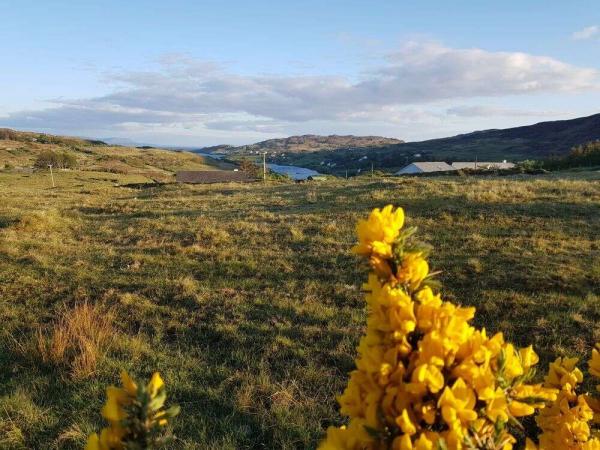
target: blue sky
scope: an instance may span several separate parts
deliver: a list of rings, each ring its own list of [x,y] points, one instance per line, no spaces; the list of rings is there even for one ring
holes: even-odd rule
[[[0,47],[3,63],[0,72],[0,126],[93,137],[118,137],[159,144],[186,145],[238,144],[294,134],[377,134],[409,140],[418,140],[489,128],[497,128],[600,113],[600,11],[597,1],[351,1],[130,1],[62,1],[0,0],[3,19],[0,29]]]

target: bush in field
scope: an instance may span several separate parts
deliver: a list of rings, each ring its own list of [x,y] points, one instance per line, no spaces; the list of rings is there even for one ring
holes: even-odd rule
[[[50,165],[58,169],[73,168],[77,165],[77,160],[74,155],[70,154],[66,152],[55,152],[50,150],[46,150],[39,154],[35,161],[34,166],[41,169],[46,168]]]
[[[262,177],[262,168],[253,162],[247,159],[242,159],[239,164],[239,170],[246,173],[252,177],[257,178]]]
[[[600,450],[600,440],[597,436],[600,419],[600,400],[580,391],[584,374],[576,367],[576,359],[558,359],[552,363],[543,383],[533,381],[538,357],[531,346],[519,349],[504,340],[502,333],[491,335],[470,325],[476,308],[458,306],[441,298],[427,261],[428,248],[413,241],[414,228],[403,229],[404,216],[401,208],[394,210],[391,205],[381,210],[375,209],[367,220],[360,221],[357,227],[359,242],[353,251],[369,260],[371,271],[365,286],[368,316],[365,336],[360,341],[355,369],[351,374],[346,390],[338,399],[341,413],[349,419],[346,426],[329,428],[321,449],[459,450],[468,449],[510,450],[514,447],[550,450],[572,449]],[[600,377],[599,345],[593,352],[589,367],[591,376]],[[520,419],[536,417],[523,426]]]

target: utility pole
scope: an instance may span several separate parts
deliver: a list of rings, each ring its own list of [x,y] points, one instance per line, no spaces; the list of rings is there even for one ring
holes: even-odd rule
[[[52,164],[49,164],[48,167],[49,167],[52,181],[52,187],[55,188],[55,183],[53,175],[52,166]]]
[[[266,152],[263,152],[263,182],[266,182]]]

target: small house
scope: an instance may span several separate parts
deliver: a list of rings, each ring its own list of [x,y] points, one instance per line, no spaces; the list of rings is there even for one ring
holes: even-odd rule
[[[439,172],[449,172],[458,170],[445,162],[414,162],[409,164],[398,171],[394,175],[402,175],[419,174]]]

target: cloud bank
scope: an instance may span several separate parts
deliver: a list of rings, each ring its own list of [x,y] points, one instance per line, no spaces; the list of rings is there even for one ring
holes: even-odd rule
[[[214,63],[199,60],[183,55],[164,55],[155,71],[111,73],[105,77],[113,85],[113,92],[100,97],[52,101],[52,106],[43,110],[14,112],[0,118],[0,125],[21,128],[77,131],[90,128],[110,130],[174,128],[192,130],[249,131],[261,133],[284,133],[287,127],[313,121],[350,124],[355,123],[408,123],[440,116],[429,106],[451,101],[460,102],[473,99],[547,93],[570,93],[600,91],[600,72],[596,69],[574,66],[553,58],[516,52],[492,52],[480,49],[457,49],[430,42],[410,42],[388,56],[380,66],[353,78],[344,75],[334,76],[238,75]],[[445,114],[464,117],[499,115],[519,115],[519,111],[470,106],[450,108]],[[535,116],[535,111],[522,114]]]

